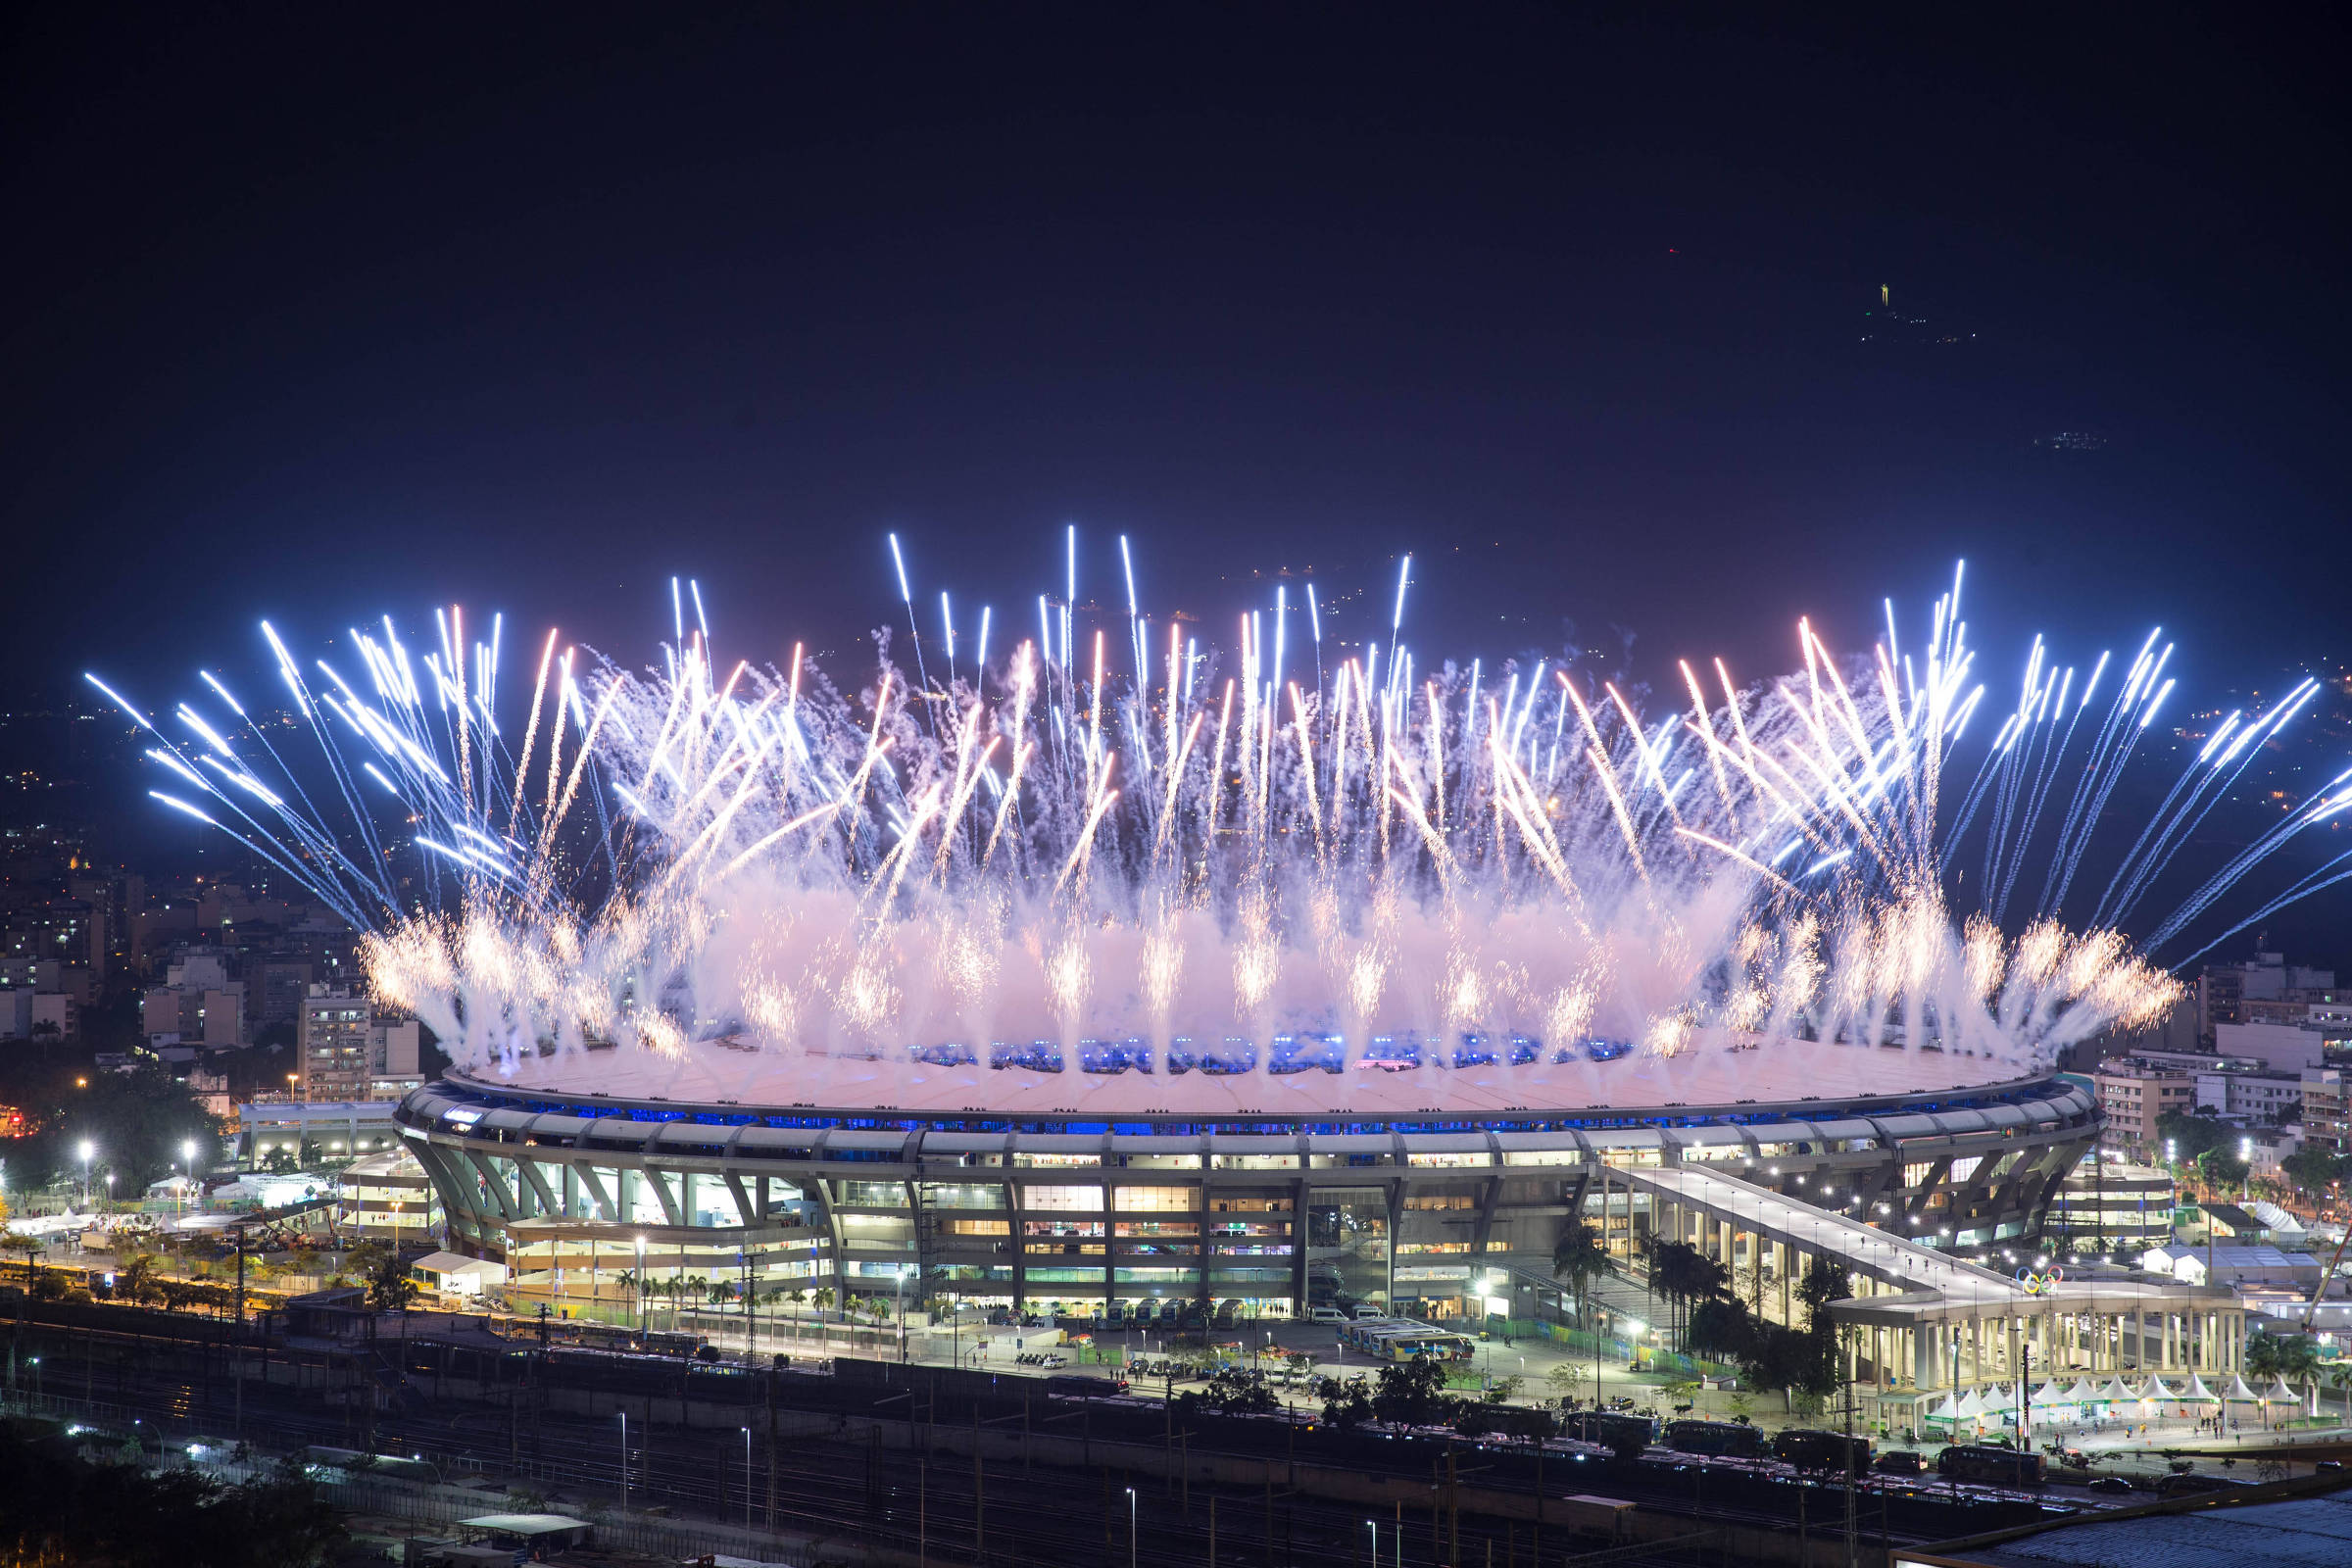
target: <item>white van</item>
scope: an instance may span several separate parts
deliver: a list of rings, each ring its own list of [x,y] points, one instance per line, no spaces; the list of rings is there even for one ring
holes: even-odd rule
[[[1345,1325],[1348,1320],[1346,1313],[1334,1306],[1321,1306],[1310,1309],[1308,1321],[1318,1324]]]
[[[1383,1319],[1388,1315],[1384,1307],[1367,1302],[1359,1302],[1354,1308],[1354,1318],[1359,1321]]]

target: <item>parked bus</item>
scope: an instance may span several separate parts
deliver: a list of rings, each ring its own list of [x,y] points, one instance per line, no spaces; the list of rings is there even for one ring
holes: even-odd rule
[[[1962,1445],[1945,1447],[1937,1457],[1937,1473],[1951,1480],[2009,1486],[2039,1486],[2045,1479],[2045,1460],[2038,1454],[1988,1445]]]
[[[1691,1420],[1680,1420],[1667,1424],[1664,1442],[1669,1448],[1686,1453],[1745,1458],[1762,1457],[1766,1452],[1765,1435],[1754,1427],[1738,1423]]]
[[[1403,1330],[1426,1330],[1432,1326],[1401,1318],[1379,1317],[1340,1322],[1337,1337],[1342,1344],[1351,1348],[1369,1351],[1378,1336]]]
[[[1636,1457],[1656,1440],[1656,1424],[1651,1418],[1619,1412],[1592,1410],[1569,1411],[1562,1416],[1562,1429],[1565,1436],[1603,1445]]]
[[[1873,1445],[1865,1438],[1849,1438],[1839,1433],[1791,1429],[1778,1434],[1773,1441],[1772,1451],[1775,1457],[1799,1469],[1842,1472],[1850,1468],[1856,1476],[1871,1472],[1874,1454]]]
[[[1407,1330],[1377,1338],[1369,1349],[1377,1359],[1399,1362],[1425,1357],[1444,1361],[1468,1361],[1475,1356],[1475,1344],[1466,1337],[1444,1331]]]

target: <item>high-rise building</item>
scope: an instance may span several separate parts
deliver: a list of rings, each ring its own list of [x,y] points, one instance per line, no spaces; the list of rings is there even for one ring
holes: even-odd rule
[[[2187,1071],[2159,1068],[2125,1059],[2104,1063],[2092,1078],[2106,1119],[2100,1142],[2109,1148],[2130,1150],[2153,1158],[2161,1152],[2161,1136],[2156,1128],[2160,1117],[2171,1112],[2192,1112],[2196,1106],[2196,1077]]]
[[[320,984],[313,984],[304,1000],[298,1022],[298,1098],[305,1102],[345,1102],[366,1100],[370,1067],[371,1007],[368,999]]]
[[[2324,1145],[2341,1153],[2352,1149],[2352,1108],[2347,1105],[2347,1072],[2338,1068],[2313,1068],[2302,1071],[2302,1124],[2306,1141]]]

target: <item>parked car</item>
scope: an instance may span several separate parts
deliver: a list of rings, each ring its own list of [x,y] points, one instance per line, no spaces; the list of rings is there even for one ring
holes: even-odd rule
[[[1900,1476],[1914,1476],[1924,1474],[1928,1468],[1924,1455],[1914,1450],[1893,1449],[1879,1455],[1871,1468],[1878,1474]]]

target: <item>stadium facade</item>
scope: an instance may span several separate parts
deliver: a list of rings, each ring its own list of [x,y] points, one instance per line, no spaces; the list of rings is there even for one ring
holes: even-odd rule
[[[590,1094],[456,1073],[412,1092],[395,1116],[444,1202],[453,1247],[508,1264],[512,1298],[566,1305],[630,1301],[630,1279],[696,1279],[779,1291],[1092,1314],[1111,1302],[1227,1306],[1238,1315],[1296,1315],[1324,1302],[1364,1300],[1444,1317],[1494,1309],[1493,1298],[1549,1280],[1554,1244],[1571,1215],[1612,1216],[1604,1231],[1621,1256],[1651,1223],[1639,1177],[1644,1168],[1694,1163],[1954,1252],[2034,1245],[2061,1182],[2098,1136],[2098,1106],[2081,1086],[2044,1074],[1975,1086],[1836,1097],[1531,1109],[1465,1102],[1399,1110],[1389,1103],[1441,1094],[1374,1095],[1339,1108],[1113,1110],[1095,1103],[1046,1112],[1008,1107],[1037,1094],[957,1109]]]

